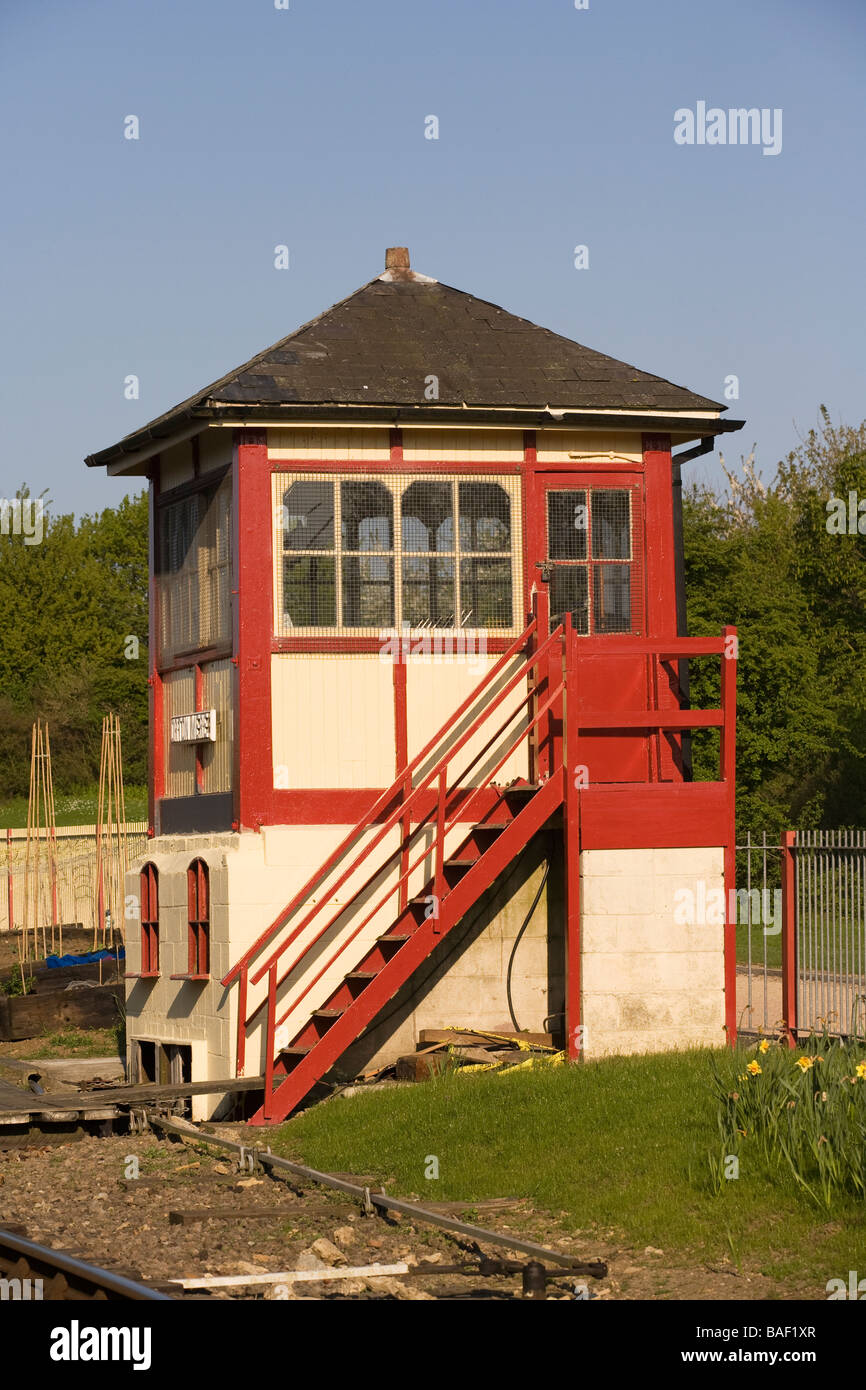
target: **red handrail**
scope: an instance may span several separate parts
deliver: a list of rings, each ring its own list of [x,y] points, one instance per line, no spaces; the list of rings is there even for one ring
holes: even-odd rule
[[[402,874],[350,934],[342,939],[335,951],[275,1023],[275,1027],[280,1026],[344,951],[401,886]],[[437,832],[434,844],[425,846],[422,853],[406,873],[414,872],[434,851],[436,867],[434,873],[434,895],[441,899],[445,896],[443,872],[444,839],[446,828],[444,821],[445,788],[437,799]],[[473,795],[485,788],[515,750],[554,704],[564,689],[561,682],[541,707],[531,722],[520,734],[497,765],[477,788],[473,789]],[[363,887],[319,932],[285,971],[277,984],[277,988],[288,978],[314,944],[336,923],[346,910],[361,894]],[[412,833],[413,838],[426,826],[430,818],[430,812],[427,817],[416,825]],[[246,1019],[249,1024],[260,1006]],[[397,850],[389,858],[396,857]],[[381,873],[384,865],[376,873]]]
[[[283,926],[297,906],[307,898],[354,841],[403,790],[410,781],[412,773],[516,654],[524,648],[537,628],[537,621],[533,618],[518,638],[512,643],[486,675],[424,747],[398,775],[390,787],[383,792],[364,817],[338,845],[287,905],[222,979],[223,986],[227,986],[245,970],[262,948]]]
[[[486,705],[449,749],[445,752],[403,802],[399,804],[384,822],[374,838],[361,851],[330,888],[331,894],[337,892],[394,827],[419,800],[422,794],[447,768],[448,764],[465,745],[492,711],[500,705],[560,636],[562,630],[557,628],[531,655]],[[250,978],[255,985],[319,912],[323,906],[321,902],[314,905],[301,921]],[[352,896],[357,897],[369,880]],[[362,821],[355,830],[368,827]],[[482,690],[479,685],[476,695]]]

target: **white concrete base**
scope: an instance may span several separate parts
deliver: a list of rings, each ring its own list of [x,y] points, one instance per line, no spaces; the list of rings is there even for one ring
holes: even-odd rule
[[[722,848],[585,851],[581,856],[581,924],[582,1018],[584,1054],[589,1058],[615,1054],[660,1051],[678,1047],[719,1046],[725,1042],[724,954],[723,923],[699,920],[710,894],[723,889],[724,857]]]

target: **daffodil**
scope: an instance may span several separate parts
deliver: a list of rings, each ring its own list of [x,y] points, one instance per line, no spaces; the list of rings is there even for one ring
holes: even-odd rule
[[[754,1060],[747,1065],[747,1072],[754,1076],[762,1073],[762,1068],[756,1060]]]
[[[856,1066],[855,1071],[858,1078],[862,1080],[866,1080],[866,1062],[862,1062]]]
[[[812,1068],[813,1064],[813,1060],[810,1056],[803,1055],[797,1060],[797,1064],[803,1072]]]
[[[770,1046],[770,1042],[766,1039],[762,1039],[758,1047],[759,1052],[765,1053],[769,1050]]]

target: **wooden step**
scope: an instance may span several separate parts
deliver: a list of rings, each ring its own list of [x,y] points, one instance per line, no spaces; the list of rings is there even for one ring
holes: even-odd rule
[[[347,974],[344,978],[348,981],[359,981],[368,982],[376,978],[378,972],[372,971],[354,971]]]

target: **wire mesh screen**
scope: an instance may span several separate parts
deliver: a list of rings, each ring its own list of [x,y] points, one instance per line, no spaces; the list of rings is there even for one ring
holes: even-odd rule
[[[273,486],[276,546],[275,606],[278,634],[377,636],[394,627],[478,629],[514,632],[519,621],[519,512],[516,480],[394,475],[350,479],[336,475],[300,476],[277,472]]]
[[[639,633],[641,618],[636,553],[633,543],[635,508],[631,488],[590,488],[586,489],[550,489],[547,494],[547,559],[550,570],[550,600],[552,620],[559,622],[568,611],[579,634]]]
[[[216,742],[206,742],[200,745],[202,770],[202,793],[228,792],[232,789],[233,739],[233,711],[232,680],[233,668],[230,659],[206,664],[203,668],[203,705],[205,709],[212,708],[216,710]]]
[[[231,480],[227,475],[220,484],[211,486],[157,509],[158,541],[157,581],[160,633],[160,659],[165,662],[182,653],[200,650],[231,641]]]
[[[170,735],[172,717],[195,711],[195,670],[191,667],[168,673],[163,677],[164,711],[165,797],[193,796],[196,787],[195,764],[195,746],[191,744],[172,742]]]

